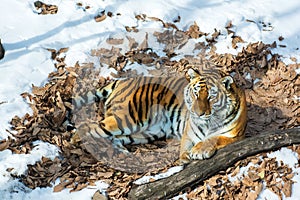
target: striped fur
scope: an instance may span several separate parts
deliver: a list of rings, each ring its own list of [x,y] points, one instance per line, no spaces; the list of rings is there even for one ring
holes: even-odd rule
[[[147,143],[162,138],[176,138],[181,140],[180,159],[183,163],[188,162],[193,159],[203,159],[211,157],[217,149],[221,148],[243,137],[246,124],[246,108],[245,97],[243,91],[237,87],[230,76],[223,76],[217,71],[202,71],[201,75],[192,69],[188,69],[186,77],[139,77],[122,80],[116,80],[104,87],[88,93],[84,97],[80,96],[74,99],[75,107],[79,107],[84,104],[92,102],[96,99],[104,102],[105,110],[105,118],[99,123],[94,123],[84,124],[77,128],[77,133],[85,135],[89,135],[97,138],[102,137],[107,138],[112,141],[117,148],[125,150],[123,145]]]

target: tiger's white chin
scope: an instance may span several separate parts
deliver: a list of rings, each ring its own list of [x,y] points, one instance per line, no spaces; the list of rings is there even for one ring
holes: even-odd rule
[[[200,115],[196,113],[192,112],[191,113],[191,114],[194,119],[209,120],[211,116],[211,114],[204,114]]]
[[[209,115],[205,115],[199,116],[199,118],[205,120],[209,120],[211,116],[210,113]]]

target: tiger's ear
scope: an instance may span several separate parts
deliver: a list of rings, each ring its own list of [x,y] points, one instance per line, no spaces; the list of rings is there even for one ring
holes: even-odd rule
[[[187,80],[189,80],[190,82],[190,80],[200,76],[200,74],[198,72],[191,68],[189,68],[185,75],[186,75]]]
[[[225,88],[228,90],[230,89],[232,83],[234,83],[233,78],[230,76],[226,76],[222,78],[222,82]]]

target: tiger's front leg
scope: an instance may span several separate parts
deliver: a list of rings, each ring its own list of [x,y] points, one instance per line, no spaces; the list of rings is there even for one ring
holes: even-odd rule
[[[221,136],[216,136],[206,139],[205,140],[198,143],[190,149],[189,155],[190,159],[194,160],[198,159],[200,159],[198,160],[207,159],[213,156],[217,150],[226,146],[232,143],[241,139],[243,137],[236,137],[232,138],[220,135]]]
[[[180,156],[178,162],[177,160],[177,164],[181,165],[184,164],[189,163],[191,160],[190,155],[190,151],[194,144],[190,137],[188,136],[188,132],[190,129],[190,124],[187,124],[186,126],[180,142]]]
[[[242,136],[232,137],[227,137],[223,135],[214,136],[210,138],[205,139],[195,144],[191,138],[189,136],[189,131],[193,131],[190,128],[190,124],[187,124],[183,135],[182,136],[180,148],[180,155],[179,164],[184,164],[189,162],[192,160],[200,160],[207,159],[213,156],[216,151],[217,150],[243,138],[243,134]]]

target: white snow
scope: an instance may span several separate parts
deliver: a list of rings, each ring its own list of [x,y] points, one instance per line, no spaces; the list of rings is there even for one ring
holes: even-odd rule
[[[138,185],[144,184],[150,182],[151,178],[153,180],[157,180],[161,179],[166,178],[178,172],[180,172],[183,168],[183,166],[175,166],[177,167],[173,167],[167,170],[167,172],[161,173],[154,176],[144,176],[141,178],[133,182]]]
[[[185,1],[169,0],[164,1],[158,0],[145,1],[135,0],[104,0],[100,1],[88,0],[75,1],[71,0],[47,0],[43,2],[58,5],[58,13],[54,15],[38,15],[33,5],[34,0],[2,0],[0,8],[0,37],[6,51],[4,59],[0,61],[0,102],[7,102],[0,105],[0,140],[10,135],[6,131],[9,127],[8,121],[15,115],[22,116],[27,112],[32,113],[28,106],[20,96],[21,92],[30,92],[32,84],[39,86],[46,82],[48,73],[54,70],[53,63],[46,48],[59,49],[63,47],[69,47],[66,59],[67,65],[72,66],[78,61],[81,63],[93,61],[96,66],[100,64],[90,54],[90,50],[99,47],[104,47],[105,41],[108,37],[127,34],[124,26],[137,26],[143,33],[163,30],[161,23],[149,21],[143,22],[135,19],[136,14],[144,14],[157,17],[167,22],[172,22],[178,15],[182,18],[180,23],[176,23],[179,29],[185,30],[196,21],[202,32],[212,33],[216,29],[222,31],[216,46],[219,53],[236,53],[250,42],[262,41],[266,43],[278,42],[277,44],[286,45],[286,48],[279,47],[271,51],[283,55],[283,62],[292,63],[291,56],[300,61],[300,26],[298,22],[300,18],[300,0],[279,0],[275,1],[269,0],[262,1],[258,0],[237,0],[233,1],[225,0],[189,0]],[[0,153],[0,189],[1,199],[89,199],[96,189],[86,189],[80,192],[70,193],[66,190],[59,193],[53,193],[51,188],[47,188],[31,190],[11,178],[6,168],[14,167],[13,172],[17,174],[23,174],[27,164],[32,164],[44,155],[50,158],[58,154],[57,148],[38,141],[38,146],[28,155],[15,155],[7,150]],[[226,34],[225,26],[230,20],[234,26],[231,29],[246,42],[238,45],[238,49],[232,49],[230,35]],[[98,23],[94,21],[94,16],[103,10],[112,12],[114,16]],[[295,158],[287,156],[294,153],[283,151],[276,154],[277,159],[282,159],[289,164],[294,163]],[[163,47],[149,36],[149,44],[159,55],[163,54]],[[299,187],[300,180],[299,176],[295,176],[296,182],[293,189],[293,199],[300,199],[300,193],[294,188]],[[80,1],[84,6],[92,7],[85,10],[75,4]],[[189,48],[182,48],[178,53],[187,53]],[[138,37],[142,40],[144,36],[132,33],[132,37]],[[278,36],[284,36],[283,42],[278,40]],[[98,188],[107,187],[99,183]],[[269,192],[263,192],[270,199]],[[298,173],[300,168],[294,168]],[[298,75],[300,69],[296,69]],[[196,41],[204,40],[201,38]]]
[[[93,194],[98,190],[102,193],[105,194],[105,189],[109,186],[105,183],[100,181],[96,182],[96,186],[90,186],[80,191],[76,192],[71,192],[70,194],[70,189],[66,189],[59,192],[54,193],[52,188],[37,188],[33,190],[30,189],[25,186],[21,183],[15,180],[11,180],[5,186],[1,187],[0,194],[0,198],[4,200],[20,200],[18,199],[27,200],[34,200],[38,199],[51,200],[59,200],[66,199],[70,200],[85,199],[92,199]],[[60,183],[57,179],[56,184]]]
[[[34,147],[35,146],[32,150],[30,154],[24,154],[26,155],[18,154],[14,154],[9,150],[5,150],[1,152],[0,153],[0,159],[1,163],[0,168],[0,188],[1,188],[7,184],[7,182],[10,178],[10,173],[14,174],[15,175],[19,175],[23,174],[26,170],[27,168],[27,164],[34,164],[34,163],[42,158],[42,156],[54,159],[54,157],[59,155],[58,150],[56,146],[38,141],[34,143]],[[8,167],[9,168],[13,168],[11,172],[7,172]]]

